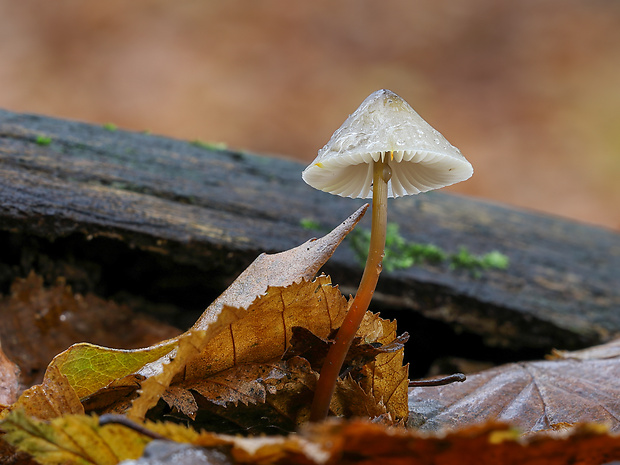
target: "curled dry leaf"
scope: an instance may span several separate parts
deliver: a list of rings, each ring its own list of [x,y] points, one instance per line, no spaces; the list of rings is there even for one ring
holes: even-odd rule
[[[190,330],[178,339],[184,344],[187,356],[177,353],[172,362],[169,356],[165,356],[153,364],[144,367],[140,373],[148,378],[143,387],[143,398],[137,400],[131,414],[138,418],[143,417],[147,410],[152,407],[170,384],[175,375],[181,372],[196,355],[207,350],[206,345],[210,339],[222,327],[237,320],[245,310],[257,297],[263,295],[270,286],[285,287],[303,279],[311,279],[331,256],[337,247],[363,216],[368,207],[368,203],[359,209],[331,232],[320,239],[313,239],[295,248],[274,255],[262,254],[209,306]]]
[[[246,308],[259,296],[263,295],[269,287],[285,287],[295,282],[312,279],[332,255],[341,242],[363,217],[369,205],[365,204],[328,234],[319,239],[312,239],[297,247],[277,254],[261,254],[205,311],[194,325],[192,329],[205,329],[217,316],[224,306]]]
[[[560,424],[572,424],[590,422],[607,424],[612,432],[620,432],[620,357],[598,359],[594,358],[541,361],[509,364],[468,376],[466,382],[437,387],[412,388],[409,393],[410,422],[426,430],[461,428],[468,425],[493,421],[508,422],[526,432],[546,430]]]
[[[221,406],[265,402],[266,394],[279,392],[282,396],[292,396],[295,387],[299,388],[299,402],[310,401],[314,380],[309,364],[302,368],[298,360],[291,366],[280,360],[290,343],[294,328],[298,326],[324,337],[339,326],[345,316],[348,303],[337,287],[332,286],[329,277],[321,276],[313,281],[304,281],[284,287],[271,287],[246,310],[224,307],[222,314],[232,311],[243,313],[242,317],[234,321],[209,340],[199,353],[186,365],[182,376],[177,379],[173,385],[198,394],[211,403]],[[168,392],[166,399],[168,403],[193,417],[196,411],[188,411],[184,395],[177,403]],[[282,411],[282,416],[293,426],[299,422],[299,405],[292,411]],[[287,380],[287,392],[280,393],[283,378]]]

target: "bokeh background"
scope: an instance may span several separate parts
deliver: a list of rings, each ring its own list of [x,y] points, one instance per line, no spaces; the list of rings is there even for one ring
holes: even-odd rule
[[[112,122],[128,130],[145,130],[182,139],[223,142],[230,147],[310,162],[331,134],[370,92],[385,87],[398,93],[466,155],[476,170],[473,178],[448,190],[620,230],[620,3],[616,0],[343,0],[334,1],[248,0],[207,1],[203,0],[111,0],[92,2],[73,0],[0,0],[0,108],[98,123]]]

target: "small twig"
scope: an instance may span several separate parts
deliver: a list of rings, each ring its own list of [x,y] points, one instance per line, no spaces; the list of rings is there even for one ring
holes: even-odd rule
[[[150,430],[142,425],[134,421],[123,415],[115,414],[105,414],[99,417],[99,425],[102,426],[108,424],[119,424],[129,428],[143,435],[153,439],[160,440],[169,440],[166,437]]]
[[[409,387],[419,387],[440,386],[450,384],[456,382],[463,382],[466,380],[466,376],[462,373],[456,373],[451,375],[438,378],[409,381]]]

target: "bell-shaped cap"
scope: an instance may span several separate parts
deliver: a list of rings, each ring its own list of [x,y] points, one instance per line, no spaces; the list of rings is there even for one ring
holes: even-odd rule
[[[303,180],[316,189],[346,197],[359,198],[372,198],[373,162],[387,157],[392,174],[388,187],[388,197],[396,197],[424,192],[443,187],[468,179],[473,173],[473,168],[457,148],[453,146],[436,130],[417,114],[407,102],[391,91],[383,89],[372,93],[333,135],[327,144],[318,152],[318,156],[302,173]]]

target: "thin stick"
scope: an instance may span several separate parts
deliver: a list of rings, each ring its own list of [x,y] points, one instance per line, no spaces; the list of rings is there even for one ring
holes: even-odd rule
[[[373,164],[373,196],[370,246],[366,264],[358,290],[349,310],[337,334],[334,344],[331,346],[321,370],[319,379],[316,386],[310,417],[311,422],[321,421],[326,418],[339,373],[351,344],[371,301],[381,271],[386,237],[388,183],[390,175],[387,157],[393,154],[389,152],[384,154],[384,158]]]
[[[143,425],[139,424],[134,421],[123,415],[117,414],[104,414],[99,417],[99,425],[103,426],[107,424],[119,424],[129,428],[145,436],[158,440],[169,440],[165,436],[150,430]]]
[[[454,374],[438,378],[417,380],[409,381],[408,387],[422,387],[437,386],[441,386],[449,384],[456,382],[463,382],[466,380],[466,376],[462,373],[456,373]]]

